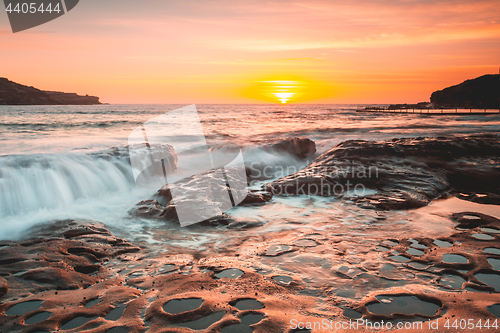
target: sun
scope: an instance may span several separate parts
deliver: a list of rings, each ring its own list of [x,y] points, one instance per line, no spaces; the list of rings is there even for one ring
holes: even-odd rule
[[[283,104],[285,104],[296,96],[299,91],[301,85],[299,81],[289,80],[268,80],[264,81],[258,81],[261,91],[261,93],[275,100],[276,102],[279,101]]]
[[[283,104],[294,103],[300,103],[307,100],[312,100],[324,97],[330,94],[330,90],[324,82],[315,81],[308,79],[286,75],[271,75],[265,78],[261,78],[252,80],[250,85],[242,91],[244,96],[272,103],[279,103]]]
[[[285,92],[278,92],[273,94],[280,100],[282,104],[286,104],[287,101],[290,100],[291,96],[292,98],[294,94],[295,96],[295,93]]]
[[[297,92],[299,85],[299,81],[285,80],[273,80],[269,81],[261,81],[268,86],[271,94],[275,96],[282,104],[286,104],[293,96],[297,94]]]

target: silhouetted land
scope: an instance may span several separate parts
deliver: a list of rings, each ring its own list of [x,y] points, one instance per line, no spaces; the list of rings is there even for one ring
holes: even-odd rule
[[[468,80],[456,85],[437,91],[433,92],[430,98],[430,102],[422,102],[415,104],[394,104],[387,107],[368,107],[360,111],[397,112],[416,112],[434,114],[458,114],[466,112],[473,113],[491,113],[481,111],[489,109],[491,110],[500,109],[500,74],[489,74],[474,79]],[[442,109],[461,109],[463,110],[443,111]]]
[[[493,75],[486,75],[473,79],[465,81],[457,85],[433,92],[430,99],[433,104],[438,107],[458,108],[493,109],[500,109],[500,74],[495,74]]]
[[[0,105],[91,105],[100,104],[99,97],[91,96],[81,96],[74,93],[68,93],[52,91],[44,91],[31,86],[27,86],[13,82],[5,78],[0,78]]]

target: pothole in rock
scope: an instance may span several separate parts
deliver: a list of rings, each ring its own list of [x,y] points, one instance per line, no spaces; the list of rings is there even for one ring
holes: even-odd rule
[[[416,248],[423,249],[427,249],[428,247],[426,245],[422,244],[421,245],[418,241],[411,239],[408,240],[412,243],[411,246],[411,247]]]
[[[89,307],[99,304],[101,300],[100,298],[96,298],[96,299],[90,301],[85,304],[84,307]]]
[[[105,317],[106,320],[115,321],[121,318],[125,309],[126,305],[124,304],[120,304],[119,306],[111,310]]]
[[[472,236],[472,237],[479,240],[492,240],[495,238],[492,236],[487,234],[479,233],[475,233],[470,235]]]
[[[242,325],[247,325],[249,326],[258,323],[264,319],[265,319],[265,316],[261,314],[255,313],[250,313],[252,314],[247,314],[241,317],[240,320]]]
[[[203,330],[209,327],[210,326],[223,318],[225,313],[222,311],[214,313],[213,313],[207,316],[200,318],[196,320],[180,323],[176,323],[171,325],[171,326],[178,327],[185,327],[194,330]]]
[[[391,240],[385,240],[382,242],[385,246],[386,245],[390,247],[393,247],[398,245],[400,244],[396,242]]]
[[[439,279],[439,284],[445,287],[453,289],[460,289],[466,281],[465,279],[464,279],[460,276],[452,274],[443,274]]]
[[[439,247],[444,248],[453,246],[453,244],[447,241],[444,241],[436,239],[432,242]]]
[[[275,281],[281,284],[287,285],[290,284],[291,281],[293,281],[293,278],[288,276],[280,275],[281,276],[276,276],[272,278]]]
[[[309,239],[298,239],[300,240],[295,240],[292,244],[296,246],[303,247],[313,247],[318,245],[318,244],[315,240]]]
[[[378,273],[378,277],[379,276],[386,279],[393,280],[403,280],[408,277],[409,272],[405,270],[402,270],[398,269],[398,266],[391,264],[385,264],[379,269]],[[412,276],[414,275],[410,273]]]
[[[118,327],[114,327],[106,331],[106,333],[129,333],[129,329],[127,327],[119,326]]]
[[[204,302],[202,298],[186,298],[184,299],[173,299],[169,301],[163,305],[163,310],[170,314],[177,314],[182,312],[191,311],[196,309],[200,307]]]
[[[335,274],[340,277],[343,278],[353,279],[355,277],[359,274],[363,272],[364,271],[356,267],[346,266],[340,266],[335,270]]]
[[[315,233],[311,234],[304,235],[307,237],[307,238],[320,240],[325,239],[325,236],[321,234]]]
[[[484,227],[480,228],[483,232],[490,233],[500,233],[500,230],[492,228],[487,227]]]
[[[455,254],[444,254],[442,258],[442,262],[450,264],[456,264],[454,263],[461,264],[465,264],[469,262],[469,260],[465,257],[461,255]]]
[[[163,265],[162,267],[158,269],[158,273],[168,273],[174,271],[176,268],[176,266],[171,264],[165,264],[167,265]]]
[[[231,325],[224,327],[221,331],[221,333],[249,333],[253,332],[253,329],[249,326],[256,324],[266,318],[265,317],[265,316],[261,314],[249,314],[242,316],[240,319],[241,323],[239,324]]]
[[[420,256],[425,254],[426,253],[422,251],[414,248],[409,248],[407,251],[407,253],[412,254],[410,255]]]
[[[362,318],[363,315],[357,311],[356,311],[352,309],[348,308],[349,309],[345,309],[343,313],[345,317],[352,319],[358,319]]]
[[[234,306],[238,309],[242,311],[245,310],[252,310],[261,309],[263,308],[263,304],[257,300],[255,299],[240,299],[242,300],[238,300],[233,304],[229,303]]]
[[[500,249],[496,248],[487,248],[483,249],[483,252],[490,254],[495,254],[500,255]]]
[[[267,256],[278,256],[291,251],[294,249],[291,246],[287,245],[279,244],[281,245],[273,245],[267,248],[265,254]]]
[[[43,301],[36,300],[34,301],[30,301],[19,303],[11,307],[6,311],[5,312],[6,315],[20,315],[33,311],[37,310],[40,308]]]
[[[500,318],[500,304],[495,304],[488,307],[488,311],[497,317]]]
[[[389,256],[389,258],[395,261],[402,262],[406,262],[410,261],[410,259],[404,256],[400,255],[396,255],[392,256]]]
[[[408,263],[407,265],[415,269],[422,270],[423,270],[429,267],[429,265],[417,262],[410,262],[412,263]]]
[[[471,220],[480,220],[481,218],[482,217],[471,215],[462,215],[461,217],[462,219]]]
[[[477,279],[489,286],[494,288],[496,291],[500,291],[500,275],[495,273],[476,273],[475,275]]]
[[[493,269],[499,271],[500,269],[500,259],[493,258],[489,258],[487,259],[490,265],[492,265]]]
[[[130,273],[128,276],[128,278],[132,279],[142,277],[144,274],[144,272],[135,271],[135,272]]]
[[[61,330],[68,330],[76,328],[81,326],[89,322],[98,318],[100,318],[96,316],[92,317],[88,317],[80,316],[81,317],[77,317],[67,322],[60,327]]]
[[[99,270],[99,266],[89,265],[87,266],[75,266],[74,269],[75,271],[83,274],[90,275],[98,271]]]
[[[415,315],[435,316],[443,304],[437,304],[419,299],[418,297],[409,295],[405,296],[391,295],[381,295],[375,297],[380,303],[372,303],[367,305],[368,310],[372,313],[379,315],[390,316],[394,314]]]
[[[263,268],[257,268],[256,271],[258,274],[264,275],[268,275],[274,272],[272,271],[274,270]]]
[[[44,321],[50,318],[51,314],[50,312],[42,312],[28,318],[25,320],[25,324],[29,325],[36,324],[40,322]]]
[[[235,268],[230,268],[232,269],[226,269],[220,272],[214,274],[218,278],[226,278],[235,279],[243,275],[245,273],[239,269]]]

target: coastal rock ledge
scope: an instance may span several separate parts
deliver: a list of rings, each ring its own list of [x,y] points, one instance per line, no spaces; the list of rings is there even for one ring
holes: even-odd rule
[[[460,195],[466,193],[482,193],[481,197],[492,199],[483,203],[495,203],[500,191],[497,185],[500,181],[500,135],[476,135],[471,137],[400,138],[384,141],[374,141],[352,140],[341,143],[318,157],[306,168],[265,185],[264,189],[275,195],[308,195],[335,196],[345,200],[350,200],[363,207],[387,210],[394,209],[410,209],[424,206],[434,199],[451,194]]]

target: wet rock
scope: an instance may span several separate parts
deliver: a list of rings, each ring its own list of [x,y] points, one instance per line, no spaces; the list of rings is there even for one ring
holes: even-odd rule
[[[452,214],[452,219],[456,221],[458,224],[455,228],[464,229],[471,229],[482,226],[488,225],[492,223],[497,223],[498,219],[481,213],[475,212],[461,212]]]
[[[307,138],[302,138],[294,137],[296,138],[282,140],[276,143],[264,146],[262,149],[270,153],[287,153],[291,155],[295,156],[301,159],[306,159],[316,152],[316,147],[315,142]]]
[[[142,201],[138,203],[136,208],[134,208],[131,212],[134,216],[146,218],[157,217],[155,216],[160,216],[165,208],[156,200],[145,200],[147,201]]]
[[[454,192],[453,195],[460,199],[469,201],[482,204],[485,204],[500,205],[500,196],[499,194],[489,193],[488,192],[484,193],[480,193],[461,191],[463,192]]]
[[[96,283],[108,275],[107,270],[102,267],[103,261],[122,254],[138,252],[140,249],[125,241],[113,235],[100,222],[81,222],[70,220],[58,221],[48,225],[33,228],[30,238],[5,247],[0,247],[0,258],[23,259],[12,264],[6,265],[0,265],[0,275],[6,278],[14,294],[25,292],[33,293],[53,289],[66,290],[84,288]]]
[[[177,210],[181,209],[184,211],[195,211],[196,218],[200,221],[211,218],[215,216],[222,216],[223,212],[233,207],[243,201],[247,195],[246,185],[248,185],[246,175],[235,172],[226,171],[224,175],[226,181],[221,181],[222,174],[220,170],[207,172],[189,177],[181,180],[173,184],[169,184],[162,187],[153,198],[157,202],[149,200],[142,205],[148,207],[150,211],[153,210],[157,211],[163,209],[159,215],[155,214],[151,217],[162,218],[168,220],[178,220]],[[174,198],[172,193],[183,193]],[[226,185],[231,183],[231,188]],[[254,199],[258,198],[255,194]],[[134,210],[131,214],[135,214]]]
[[[248,178],[252,181],[257,181],[280,177],[297,170],[284,171],[289,167],[301,161],[312,160],[316,150],[316,145],[312,140],[305,138],[297,138],[285,139],[271,143],[262,145],[255,148],[249,149],[244,152],[245,164]]]
[[[135,181],[138,186],[149,188],[155,188],[159,179],[163,179],[167,175],[171,175],[177,168],[178,157],[173,146],[166,144],[151,144],[147,143],[146,145],[142,144],[129,145],[129,156],[132,167],[137,170],[142,170],[139,174],[135,175]]]
[[[250,191],[247,195],[245,199],[239,204],[239,206],[252,205],[262,204],[270,201],[273,197],[272,193],[264,191]]]
[[[0,298],[4,296],[8,291],[8,284],[6,280],[2,277],[0,277]]]
[[[450,190],[483,192],[500,194],[500,190],[495,184],[500,183],[500,135],[479,135],[465,138],[453,137],[392,139],[387,141],[365,141],[357,140],[343,142],[314,160],[307,168],[266,185],[264,188],[275,195],[297,195],[301,194],[312,195],[345,197],[352,191],[363,192],[357,198],[349,198],[362,207],[388,210],[393,209],[407,209],[426,206],[431,200],[447,194]]]
[[[211,170],[187,177],[173,183],[164,185],[153,198],[138,203],[128,214],[138,217],[179,221],[177,213],[179,209],[186,211],[193,211],[193,215],[199,215],[196,220],[212,225],[214,217],[220,221],[216,224],[231,224],[224,222],[224,212],[236,205],[249,205],[264,204],[272,199],[272,194],[267,191],[247,191],[248,177],[251,173],[247,167],[245,175],[237,170],[233,172],[226,167],[223,175],[225,181],[221,181],[221,169]],[[309,139],[291,138],[255,148],[271,154],[288,154],[298,160],[306,159],[316,152],[315,143]],[[210,154],[221,157],[213,160],[227,159],[228,150],[233,149],[225,146],[210,147]],[[245,153],[251,155],[252,148]],[[173,192],[177,194],[174,201]]]
[[[129,214],[139,217],[157,219],[179,223],[179,219],[177,213],[175,204],[170,204],[165,207],[160,204],[155,200],[149,200],[138,203],[140,204],[129,212]],[[233,218],[224,213],[222,213],[208,218],[194,225],[187,227],[206,226],[228,226],[228,228],[239,228],[246,229],[260,226],[263,224],[255,220],[244,220]]]
[[[259,226],[261,223],[254,220],[248,220],[242,221],[228,216],[223,212],[233,207],[231,203],[223,198],[229,198],[228,193],[229,189],[226,184],[214,180],[216,176],[212,172],[208,172],[203,174],[192,176],[176,183],[163,186],[157,193],[154,199],[147,200],[139,202],[134,208],[129,211],[130,215],[138,217],[164,220],[179,223],[178,209],[199,210],[199,217],[204,219],[197,223],[197,225],[215,226],[224,225],[237,228],[242,227],[247,228]],[[265,191],[237,191],[231,190],[232,199],[234,203],[240,205],[254,205],[266,203],[272,199],[272,194]],[[230,173],[226,173],[229,183],[236,184],[241,184],[241,179]],[[172,195],[173,190],[184,194],[174,199]],[[210,205],[210,209],[203,210],[198,208],[206,204]],[[245,186],[247,185],[246,177],[243,181]],[[242,198],[243,195],[247,196]]]

